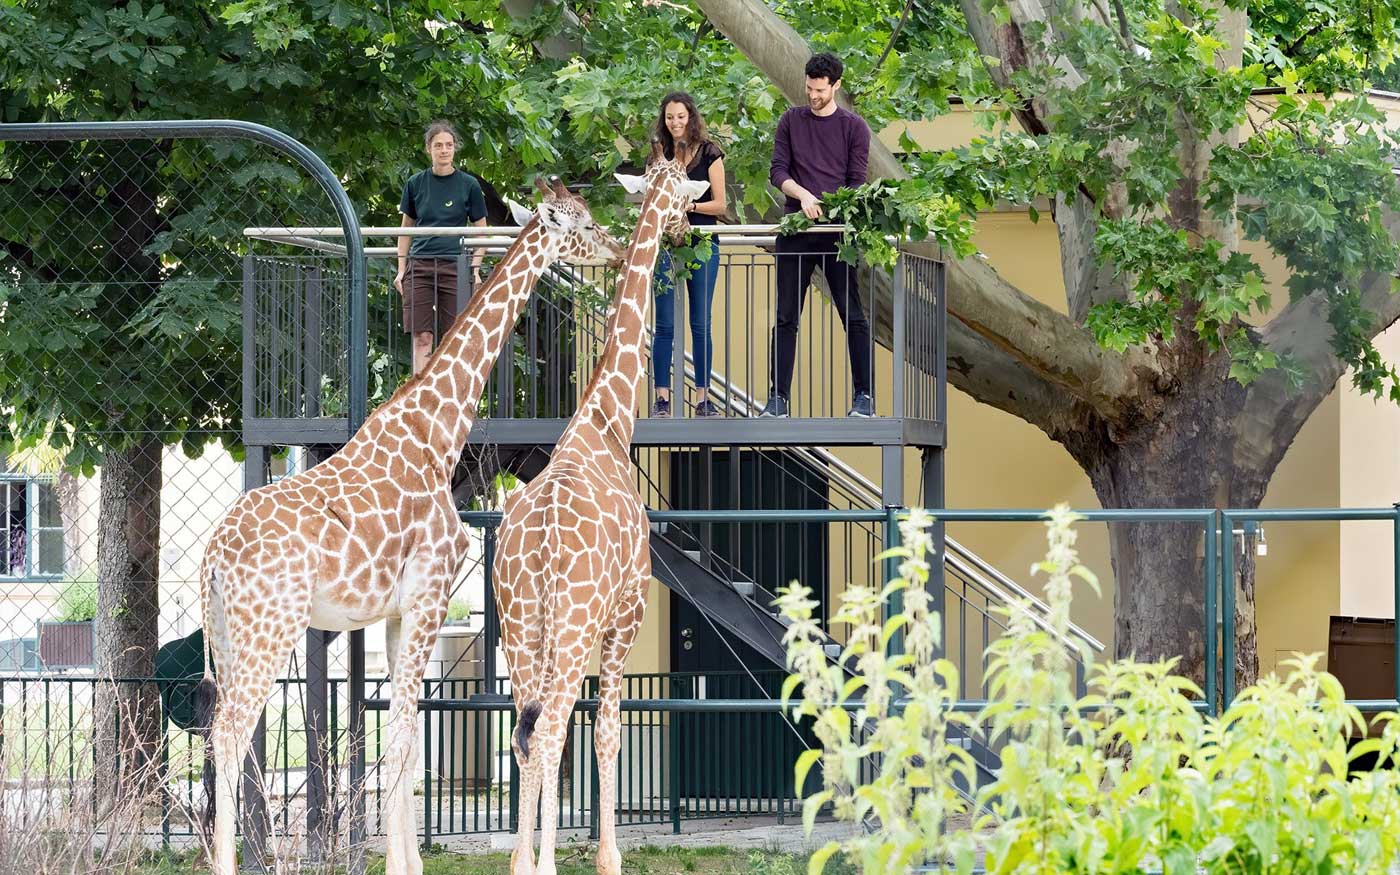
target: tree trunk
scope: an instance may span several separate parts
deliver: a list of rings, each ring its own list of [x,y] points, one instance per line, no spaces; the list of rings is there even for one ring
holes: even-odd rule
[[[107,452],[102,468],[98,529],[98,601],[95,628],[98,687],[94,701],[95,775],[99,797],[112,790],[110,801],[130,799],[153,788],[160,741],[159,700],[155,685],[122,680],[152,677],[158,643],[160,510],[162,444],[155,436],[145,435],[128,449]]]
[[[1235,455],[1239,408],[1246,391],[1208,365],[1199,369],[1199,380],[1183,388],[1165,415],[1136,434],[1114,436],[1105,430],[1082,432],[1065,441],[1067,447],[1088,473],[1103,508],[1257,508],[1278,460],[1272,460],[1268,471],[1253,471]],[[1208,628],[1205,613],[1204,529],[1199,523],[1154,521],[1109,524],[1115,610],[1115,656],[1150,661],[1180,656],[1179,673],[1203,685],[1205,676],[1205,643]],[[1258,671],[1253,604],[1254,562],[1247,550],[1242,558],[1237,538],[1234,559],[1236,578],[1236,682],[1241,686],[1255,682]]]

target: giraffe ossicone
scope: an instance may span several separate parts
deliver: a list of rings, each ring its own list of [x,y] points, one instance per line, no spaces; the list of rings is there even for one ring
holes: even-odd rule
[[[623,246],[594,221],[586,203],[555,178],[535,181],[543,197],[493,271],[443,337],[423,369],[376,409],[342,449],[312,469],[241,495],[210,538],[201,570],[203,623],[209,656],[218,667],[216,709],[209,740],[216,765],[216,805],[211,867],[212,875],[235,875],[235,795],[252,735],[275,678],[308,628],[352,631],[384,619],[392,685],[386,745],[381,760],[387,875],[422,875],[410,775],[416,750],[417,703],[425,667],[446,612],[449,588],[467,554],[468,539],[451,496],[451,478],[471,430],[485,383],[539,277],[557,260],[587,266],[618,261]],[[207,658],[204,685],[215,684]]]

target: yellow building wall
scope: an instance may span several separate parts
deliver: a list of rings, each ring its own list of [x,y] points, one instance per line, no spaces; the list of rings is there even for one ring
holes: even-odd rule
[[[1384,523],[1273,523],[1265,526],[1266,555],[1256,557],[1260,669],[1267,673],[1291,652],[1326,652],[1329,616],[1336,614],[1389,617],[1395,615],[1390,589],[1392,558],[1389,526]],[[1065,450],[1033,426],[949,388],[945,495],[949,508],[1047,508],[1061,501],[1081,509],[1100,506],[1087,477]],[[1264,507],[1386,506],[1400,496],[1400,455],[1392,451],[1400,437],[1400,408],[1359,396],[1345,378],[1304,426],[1284,456],[1264,500]],[[771,258],[749,250],[754,265],[720,280],[713,312],[717,368],[761,404],[767,398],[767,340],[772,324]],[[1034,224],[1024,211],[1003,211],[979,218],[976,242],[991,264],[1013,284],[1063,313],[1065,300],[1055,226],[1046,213]],[[1034,593],[1041,589],[1028,570],[1045,550],[1041,524],[961,524],[949,525],[948,533]],[[1105,524],[1080,524],[1079,546],[1083,560],[1101,577],[1102,598],[1085,588],[1076,597],[1074,621],[1113,650],[1112,572]],[[847,368],[844,346],[833,347],[837,361],[827,366],[820,348],[805,340],[836,318],[823,297],[809,298],[799,340],[799,365],[793,388],[794,405],[804,404],[803,369]],[[970,112],[959,110],[935,122],[907,128],[927,148],[952,148],[981,133]],[[848,579],[869,580],[869,572],[833,537],[830,584],[833,604]],[[629,666],[631,671],[665,670],[667,618],[645,650],[640,645]],[[835,453],[873,483],[880,480],[879,448],[841,448]],[[890,353],[877,345],[876,373],[886,377],[876,388],[877,413],[889,410]],[[920,489],[917,453],[906,451],[906,503],[917,503]],[[1388,360],[1400,359],[1399,328],[1381,336],[1380,345]],[[648,623],[669,605],[669,595],[658,586]],[[1272,281],[1282,276],[1277,262],[1256,252]],[[1400,119],[1400,102],[1380,100],[1384,110]],[[897,144],[898,128],[880,134],[891,147]],[[1276,313],[1287,297],[1276,282]]]

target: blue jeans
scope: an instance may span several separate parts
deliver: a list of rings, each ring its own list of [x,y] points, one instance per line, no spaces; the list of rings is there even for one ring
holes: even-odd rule
[[[711,308],[720,259],[717,244],[712,244],[712,255],[697,267],[693,266],[686,284],[688,288],[688,311],[696,387],[702,389],[709,386],[713,347],[711,332]],[[659,389],[671,390],[671,370],[674,338],[675,302],[672,268],[669,252],[662,251],[656,273],[655,324],[653,344],[653,371],[655,386]]]

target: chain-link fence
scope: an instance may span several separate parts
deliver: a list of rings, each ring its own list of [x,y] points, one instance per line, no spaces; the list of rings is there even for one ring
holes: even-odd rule
[[[0,542],[0,773],[6,793],[61,792],[70,821],[80,795],[107,818],[89,819],[92,832],[135,831],[154,841],[192,837],[207,777],[191,692],[203,669],[198,569],[211,531],[245,486],[243,351],[248,330],[276,331],[272,321],[250,324],[243,311],[247,225],[344,225],[352,251],[359,251],[357,223],[338,183],[310,151],[278,133],[247,124],[217,123],[0,126],[0,504],[5,530]],[[349,428],[363,416],[363,381],[353,376],[353,307],[352,283],[363,283],[361,258],[345,257],[327,282],[342,305],[338,336],[324,338],[329,378],[318,390],[334,398]],[[270,764],[304,772],[303,722],[299,656],[275,693],[266,719]],[[274,446],[261,449],[271,478],[293,473],[308,462],[300,447]],[[119,805],[135,812],[128,819],[115,816]]]

